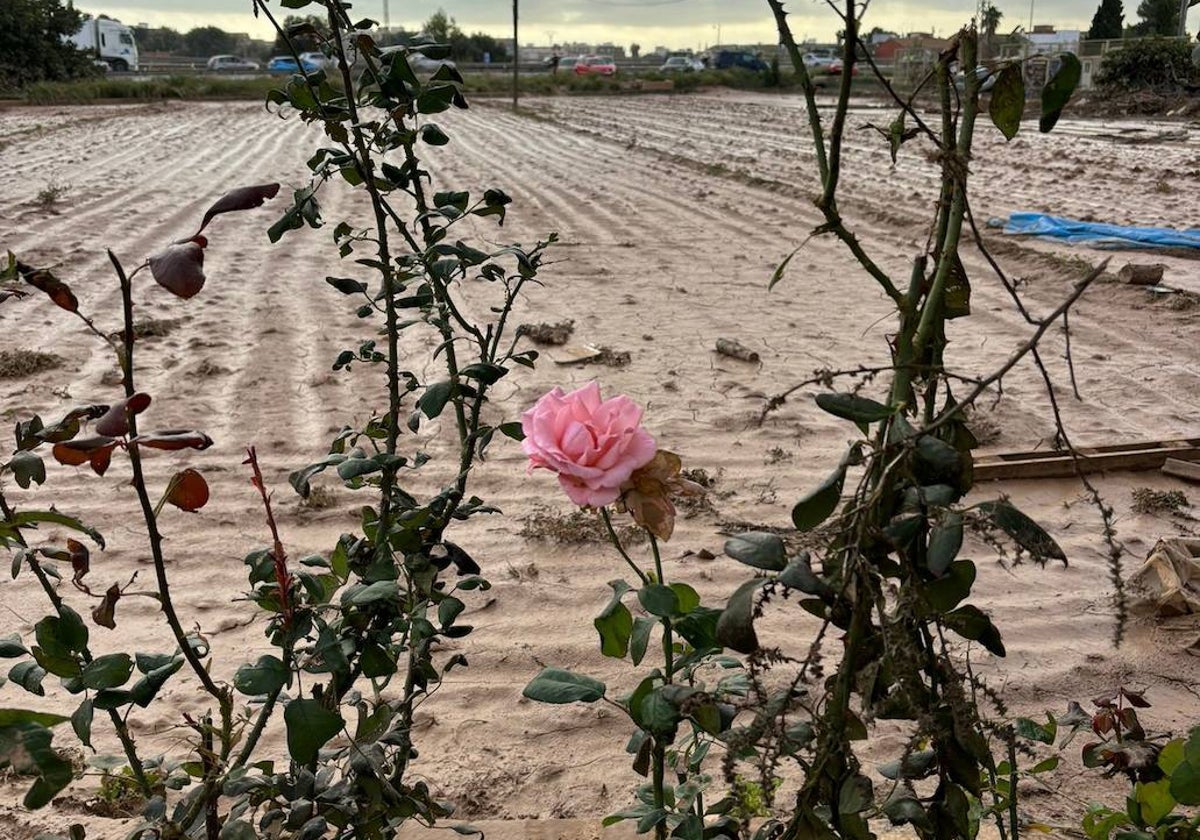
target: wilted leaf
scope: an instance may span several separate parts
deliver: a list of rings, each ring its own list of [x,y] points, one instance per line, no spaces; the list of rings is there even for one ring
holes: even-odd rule
[[[47,270],[34,268],[19,262],[15,264],[19,274],[25,281],[47,294],[55,304],[67,311],[75,313],[78,309],[78,301],[69,287]]]
[[[90,463],[97,474],[102,475],[108,466],[112,451],[118,443],[115,439],[105,436],[100,436],[60,442],[53,446],[52,453],[56,460],[64,465],[75,466]]]
[[[281,186],[277,183],[241,187],[228,192],[216,201],[205,214],[197,233],[198,235],[215,216],[226,212],[246,210],[261,206],[267,200],[276,197]]]
[[[166,498],[169,503],[185,511],[192,512],[196,511],[205,506],[209,498],[209,489],[206,481],[200,473],[191,468],[186,468],[172,478]]]
[[[752,579],[740,585],[730,598],[718,621],[716,631],[717,638],[723,645],[741,653],[750,654],[758,649],[758,640],[753,624],[753,615],[756,593],[763,585],[765,581],[761,579]]]
[[[97,421],[95,428],[96,434],[115,438],[123,436],[129,432],[128,419],[130,415],[134,416],[146,410],[151,402],[151,397],[147,394],[139,392],[112,405],[104,415]]]
[[[194,240],[170,245],[165,249],[149,258],[149,265],[155,281],[172,293],[183,299],[191,298],[203,288],[206,278],[203,270],[204,252],[203,247]]]
[[[1082,66],[1078,58],[1073,53],[1064,53],[1059,56],[1061,64],[1059,69],[1043,88],[1041,100],[1041,118],[1039,124],[1040,131],[1045,134],[1053,129],[1081,79],[1082,73]]]
[[[889,418],[894,412],[892,408],[870,399],[849,393],[823,393],[817,395],[815,399],[819,407],[833,415],[856,423],[865,434],[868,424]]]
[[[8,464],[8,468],[13,474],[18,484],[22,489],[26,489],[33,483],[40,485],[44,483],[46,476],[44,463],[40,457],[32,452],[23,450],[15,453]]]
[[[977,508],[991,519],[995,525],[1005,532],[1023,549],[1039,562],[1049,558],[1061,560],[1063,564],[1067,565],[1067,557],[1053,538],[1039,525],[1022,512],[1007,502],[1003,501],[983,502]]]
[[[106,592],[104,597],[100,604],[92,610],[93,620],[99,625],[111,629],[115,629],[115,606],[121,595],[121,590],[115,582]]]
[[[992,90],[989,106],[989,114],[993,122],[1007,140],[1012,140],[1018,132],[1025,105],[1025,88],[1023,75],[1020,64],[1009,63],[998,74]]]
[[[130,443],[136,443],[150,448],[173,451],[189,448],[199,450],[209,449],[213,442],[207,435],[201,432],[192,430],[164,430],[140,435],[130,439]]]
[[[90,556],[88,548],[82,543],[69,537],[66,544],[73,572],[73,581],[78,584],[88,572],[90,568]]]
[[[724,546],[724,553],[734,559],[751,566],[771,571],[782,571],[787,565],[786,548],[781,538],[771,532],[745,532],[734,536],[727,540]]]

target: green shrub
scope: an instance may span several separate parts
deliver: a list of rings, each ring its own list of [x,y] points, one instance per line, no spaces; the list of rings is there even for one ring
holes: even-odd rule
[[[1102,86],[1129,89],[1153,87],[1174,87],[1200,82],[1200,73],[1191,61],[1191,46],[1186,40],[1154,38],[1135,41],[1126,46],[1105,55],[1096,82]]]

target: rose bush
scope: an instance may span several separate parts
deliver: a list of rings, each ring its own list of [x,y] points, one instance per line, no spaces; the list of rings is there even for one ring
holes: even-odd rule
[[[543,468],[557,473],[560,484],[570,499],[580,506],[602,507],[616,501],[634,471],[650,462],[658,451],[655,440],[641,425],[643,409],[624,394],[602,401],[599,384],[593,381],[579,389],[568,393],[557,387],[539,399],[532,408],[522,415],[523,449],[530,459],[530,469]]]

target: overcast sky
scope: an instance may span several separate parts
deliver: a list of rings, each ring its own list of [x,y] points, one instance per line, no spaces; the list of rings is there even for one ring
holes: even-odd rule
[[[699,48],[718,41],[726,43],[774,43],[778,38],[765,0],[520,0],[520,43],[550,44],[570,41],[638,43],[646,50],[658,45]],[[253,17],[251,0],[76,0],[75,5],[83,11],[105,13],[128,24],[144,23],[184,30],[212,24],[230,32],[248,32],[258,38],[274,37],[265,19]],[[416,30],[428,16],[442,7],[467,33],[482,31],[499,37],[512,34],[512,3],[507,0],[389,0],[390,23]],[[939,34],[947,34],[971,18],[976,5],[970,0],[929,0],[923,3],[904,0],[874,0],[865,19],[865,27],[877,26],[902,32],[933,29]],[[1061,29],[1086,28],[1100,0],[994,0],[1003,15],[1001,31],[1029,23],[1032,8],[1034,23],[1052,24]],[[793,32],[800,39],[832,40],[840,21],[822,0],[791,0],[787,3]],[[383,21],[385,0],[356,0],[353,14]],[[1135,20],[1136,0],[1125,0],[1126,22]],[[269,3],[276,14],[288,13],[274,0]],[[302,11],[321,11],[315,4]],[[1188,28],[1195,31],[1195,19]]]

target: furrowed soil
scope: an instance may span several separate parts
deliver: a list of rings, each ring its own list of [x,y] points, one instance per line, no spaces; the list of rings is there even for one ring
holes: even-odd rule
[[[718,606],[750,572],[721,554],[725,535],[744,528],[788,528],[792,504],[832,470],[857,430],[815,407],[819,386],[804,386],[762,419],[766,400],[819,372],[887,363],[890,303],[836,240],[807,237],[817,224],[815,160],[800,98],[720,93],[686,96],[530,99],[520,114],[487,102],[438,118],[453,142],[428,154],[437,189],[502,188],[515,199],[504,227],[474,222],[479,243],[533,242],[554,230],[561,237],[537,286],[521,297],[516,323],[575,324],[568,344],[610,349],[607,365],[557,365],[565,350],[549,346],[535,371],[518,370],[498,383],[487,422],[511,421],[548,389],[599,380],[605,394],[625,393],[646,407],[646,423],[661,445],[713,479],[709,501],[681,519],[665,553],[667,579],[688,581]],[[321,194],[325,229],[294,231],[272,246],[265,235],[286,199],[209,224],[205,290],[189,302],[175,299],[143,272],[136,279],[137,318],[156,325],[139,344],[139,389],[153,395],[143,428],[202,428],[216,444],[200,454],[153,453],[147,468],[154,488],[186,464],[207,476],[213,498],[197,515],[166,508],[161,517],[176,610],[211,642],[218,679],[270,650],[247,588],[242,557],[270,540],[246,467],[244,446],[257,445],[291,558],[330,551],[340,533],[357,529],[362,496],[322,476],[323,504],[300,504],[286,474],[323,457],[335,432],[385,408],[379,370],[331,371],[337,352],[374,336],[325,276],[366,276],[338,256],[330,238],[337,221],[366,224],[364,204],[338,184]],[[469,659],[420,710],[416,772],[469,819],[596,818],[625,807],[638,780],[623,749],[631,727],[610,705],[542,706],[522,699],[521,688],[546,664],[604,678],[615,695],[631,687],[631,668],[601,656],[592,623],[625,566],[579,521],[549,473],[528,474],[518,445],[496,439],[473,490],[504,511],[463,526],[451,537],[479,560],[493,587],[470,598],[464,619],[476,632],[441,649]],[[1200,227],[1200,129],[1194,124],[1064,119],[1050,136],[1027,122],[1011,144],[983,124],[972,165],[972,212],[983,237],[1036,316],[1051,311],[1101,260],[1166,263],[1165,283],[1187,293],[1156,294],[1105,279],[1093,285],[1070,316],[1070,346],[1079,398],[1071,390],[1064,330],[1053,327],[1042,350],[1064,420],[1077,446],[1200,437],[1200,370],[1197,365],[1200,275],[1195,255],[1105,251],[1006,237],[985,223],[1023,209],[1117,224]],[[205,209],[226,190],[276,180],[289,192],[307,184],[305,162],[323,141],[319,130],[251,104],[171,104],[6,110],[0,114],[0,246],[67,281],[102,331],[118,330],[121,306],[106,247],[132,269],[169,242],[192,235]],[[1148,691],[1147,728],[1177,731],[1196,722],[1200,659],[1183,651],[1200,636],[1197,620],[1134,616],[1116,648],[1114,596],[1099,517],[1079,482],[1065,479],[978,484],[972,502],[1005,495],[1048,529],[1068,553],[1069,566],[1004,565],[978,540],[963,549],[980,566],[974,601],[993,616],[1009,653],[1001,660],[974,649],[971,661],[1007,701],[1010,714],[1042,716],[1125,683]],[[940,184],[930,143],[909,141],[893,166],[882,134],[893,115],[864,105],[849,120],[839,205],[848,226],[884,271],[906,286],[911,260],[925,245]],[[0,305],[0,349],[60,356],[58,368],[0,378],[0,416],[9,428],[34,413],[53,419],[75,405],[117,401],[122,391],[111,352],[38,292]],[[94,552],[89,581],[96,592],[134,576],[148,590],[154,579],[126,463],[118,456],[106,477],[51,463],[45,488],[4,492],[20,508],[49,503],[101,529],[109,548]],[[981,255],[965,247],[972,315],[949,325],[948,364],[966,378],[987,376],[1033,333]],[[1054,419],[1038,369],[1024,361],[982,400],[974,419],[986,453],[1053,447]],[[1191,513],[1133,513],[1131,489],[1182,490],[1193,503],[1200,491],[1154,472],[1100,475],[1095,484],[1114,512],[1128,575],[1159,538],[1197,531]],[[75,783],[53,809],[28,814],[16,806],[27,780],[12,780],[0,816],[0,835],[21,838],[83,820],[94,838],[122,838],[132,822],[93,815],[96,778]],[[1024,807],[1044,823],[1076,824],[1088,798],[1120,805],[1123,793],[1079,768],[1077,743],[1044,789],[1031,786]],[[145,754],[179,753],[189,737],[180,720],[209,706],[184,672],[129,721]],[[117,630],[93,629],[93,650],[165,653],[173,648],[153,599],[129,596],[117,605]],[[4,582],[2,631],[28,634],[48,608],[29,573]],[[807,613],[785,604],[764,619],[764,639],[802,656],[818,625]],[[449,428],[432,424],[423,446],[434,455],[417,487],[425,491],[450,474]],[[45,699],[0,686],[0,706],[72,711],[77,701],[48,679]],[[437,378],[433,334],[412,330],[403,340],[418,375]],[[469,282],[458,289],[465,308],[482,318],[497,299],[489,284]],[[885,722],[868,753],[884,761],[903,750],[904,730]],[[717,338],[735,339],[759,355],[755,364],[714,353]],[[283,728],[277,719],[263,742],[264,758],[284,756]],[[60,591],[82,614],[95,604],[65,582]],[[768,293],[772,271],[799,247],[781,281]],[[100,734],[99,752],[116,753],[116,740]],[[67,533],[47,528],[40,538],[59,543]]]

